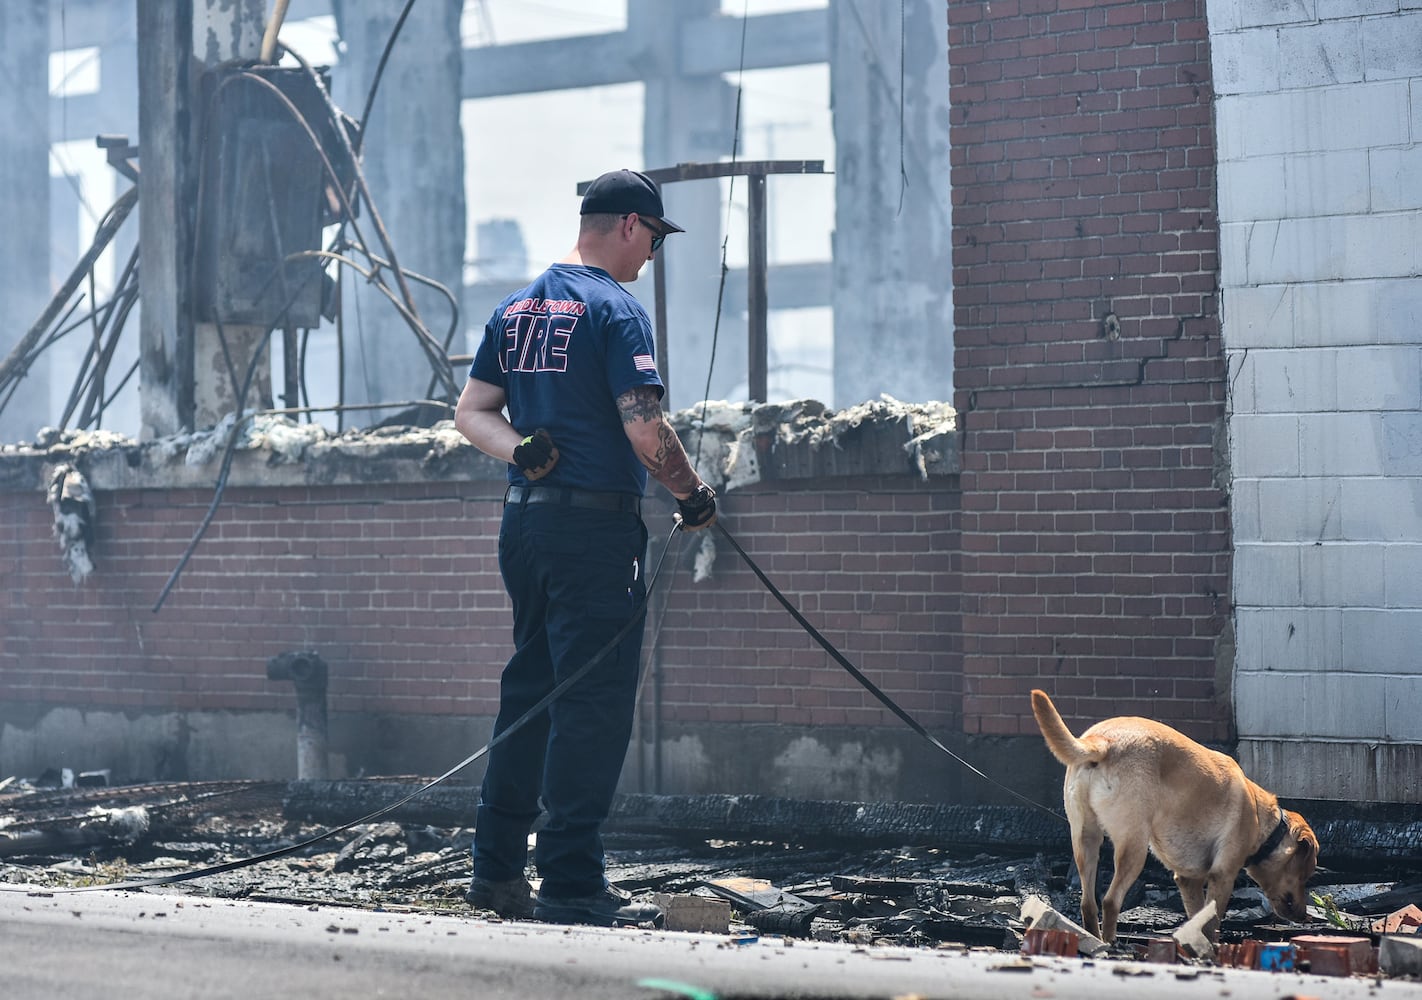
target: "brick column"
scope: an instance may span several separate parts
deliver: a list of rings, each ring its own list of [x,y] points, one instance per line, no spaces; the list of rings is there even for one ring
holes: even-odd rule
[[[1034,685],[1048,689],[1072,724],[1118,714],[1150,714],[1206,740],[1229,736],[1228,691],[1217,679],[1216,652],[1229,628],[1229,543],[1227,499],[1216,464],[1215,436],[1224,416],[1226,387],[1217,316],[1217,246],[1210,74],[1204,0],[1021,0],[1007,3],[958,0],[949,6],[956,388],[963,433],[962,590],[965,731],[970,734],[1037,734],[1026,693]]]

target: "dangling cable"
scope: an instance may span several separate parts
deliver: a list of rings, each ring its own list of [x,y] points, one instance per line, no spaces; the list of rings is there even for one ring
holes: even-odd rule
[[[726,218],[721,253],[719,284],[705,387],[702,394],[701,418],[699,423],[693,467],[699,467],[705,431],[705,421],[719,336],[719,326],[721,319],[728,271],[727,256],[730,226],[730,213],[733,202],[735,175],[733,171],[729,177]],[[736,102],[733,129],[733,140],[730,163],[734,165],[738,162],[741,110],[748,18],[748,0],[743,6],[736,92]]]
[[[1065,822],[1064,816],[1026,797],[991,777],[944,745],[870,680],[827,640],[779,590],[729,532],[719,519],[714,525],[771,594],[809,635],[842,667],[871,694],[895,715],[936,748],[975,774],[1026,804]]]

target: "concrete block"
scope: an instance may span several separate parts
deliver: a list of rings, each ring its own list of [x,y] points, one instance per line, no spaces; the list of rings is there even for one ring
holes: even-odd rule
[[[1298,549],[1298,568],[1300,603],[1306,607],[1330,608],[1345,607],[1380,607],[1384,605],[1385,585],[1384,569],[1385,545],[1370,543],[1333,542],[1328,544],[1303,546]]]
[[[1384,715],[1381,730],[1385,737],[1390,740],[1413,742],[1422,741],[1422,714],[1417,711],[1417,705],[1422,704],[1422,675],[1414,673],[1410,676],[1387,676],[1383,678]]]
[[[1371,211],[1372,203],[1367,185],[1357,183],[1357,178],[1367,176],[1369,163],[1367,150],[1345,150],[1314,155],[1302,155],[1284,158],[1285,209],[1283,217],[1295,219],[1352,214],[1363,215]]]
[[[1332,412],[1323,414],[1305,414],[1298,417],[1299,441],[1299,457],[1298,474],[1302,476],[1384,476],[1383,424],[1381,414],[1368,412]]]
[[[1236,605],[1264,607],[1301,604],[1300,563],[1299,547],[1293,543],[1271,544],[1237,544],[1234,562],[1233,596]]]
[[[1391,211],[1412,210],[1422,207],[1422,187],[1416,182],[1422,170],[1422,147],[1414,146],[1407,148],[1394,148],[1369,150],[1368,183],[1373,211]]]
[[[1300,88],[1361,82],[1364,78],[1362,23],[1351,21],[1327,21],[1296,27],[1281,28],[1278,33],[1278,57],[1281,64],[1280,83],[1283,88]]]
[[[1244,351],[1229,349],[1226,354],[1228,378],[1231,394],[1231,409],[1234,414],[1244,414],[1258,412],[1254,381],[1254,377],[1261,351]]]
[[[1222,169],[1242,159],[1247,155],[1248,143],[1245,131],[1246,120],[1244,96],[1221,93],[1217,96],[1215,104],[1216,158]],[[1217,35],[1211,32],[1211,48],[1215,48]]]
[[[1321,478],[1301,478],[1297,479],[1271,479],[1258,481],[1261,541],[1301,541],[1311,543],[1347,538],[1361,540],[1360,536],[1344,535],[1343,484],[1341,480]]]
[[[1222,296],[1222,318],[1223,340],[1230,350],[1290,347],[1294,345],[1296,320],[1294,315],[1295,291],[1293,287],[1276,285],[1260,287],[1241,286],[1227,289]],[[1235,360],[1230,372],[1236,370],[1239,361]],[[1243,412],[1235,405],[1235,413]]]
[[[1412,111],[1408,92],[1416,83],[1400,79],[1231,97],[1228,109],[1237,147],[1231,150],[1233,158],[1291,153],[1317,153],[1329,150],[1358,149],[1410,144]]]
[[[1315,280],[1321,275],[1343,271],[1344,263],[1341,253],[1341,220],[1294,220],[1266,221],[1249,225],[1243,250],[1244,268],[1243,281],[1248,284],[1271,284]],[[1320,245],[1319,240],[1332,240],[1338,247]],[[1231,244],[1235,235],[1231,231]]]
[[[1422,224],[1407,213],[1390,215],[1350,215],[1264,221],[1248,224],[1243,236],[1231,225],[1221,226],[1222,253],[1243,254],[1244,272],[1241,280],[1235,271],[1225,283],[1268,284],[1296,281],[1339,281],[1361,278],[1399,278],[1413,275],[1416,254],[1412,241],[1422,236]],[[1237,258],[1229,266],[1238,267]]]
[[[1227,166],[1222,165],[1219,175],[1220,218],[1229,222],[1279,219],[1288,215],[1288,189],[1285,178],[1286,159],[1280,156],[1267,156],[1229,162]]]
[[[1422,12],[1403,12],[1390,17],[1367,19],[1360,22],[1368,80],[1408,79],[1422,75]]]
[[[1375,344],[1415,344],[1417,339],[1415,318],[1422,310],[1422,278],[1398,278],[1349,280],[1333,283],[1302,286],[1293,289],[1294,339],[1297,346],[1337,346]]]
[[[1314,351],[1260,351],[1254,361],[1254,400],[1256,413],[1312,413],[1337,410],[1337,354],[1335,350],[1325,349]]]
[[[1387,608],[1411,609],[1422,608],[1422,544],[1398,542],[1385,547],[1382,572],[1384,596],[1381,605]]]
[[[1297,683],[1305,693],[1306,711],[1302,718],[1301,731],[1290,735],[1343,739],[1376,736],[1379,726],[1385,715],[1385,678],[1375,674],[1328,673],[1299,675]]]
[[[1028,894],[1024,896],[1020,913],[1023,921],[1032,930],[1061,930],[1077,935],[1079,952],[1090,956],[1098,954],[1108,949],[1105,942],[1087,932],[1085,928],[1054,909],[1043,898]]]
[[[1390,412],[1381,415],[1383,471],[1386,475],[1396,477],[1409,477],[1422,476],[1422,413]]]
[[[1257,738],[1293,738],[1305,735],[1301,721],[1307,709],[1308,675],[1292,674],[1281,671],[1260,672],[1238,669],[1234,681],[1234,695],[1237,725],[1240,733]]]
[[[1273,671],[1238,673],[1235,680],[1236,716],[1240,731],[1254,737],[1341,739],[1376,738],[1385,716],[1385,677],[1375,674],[1349,673],[1289,673]]]
[[[1240,477],[1236,474],[1231,485],[1230,506],[1234,540],[1236,544],[1247,541],[1262,541],[1262,533],[1259,518],[1259,481]]]
[[[1238,0],[1238,16],[1241,27],[1256,27],[1294,23],[1307,22],[1313,20],[1312,0]]]
[[[1373,540],[1407,542],[1422,540],[1422,478],[1353,478],[1338,479],[1342,512],[1341,537],[1355,541]]]
[[[1236,615],[1236,665],[1242,671],[1324,672],[1337,669],[1342,661],[1342,611],[1338,609],[1287,607],[1241,608]]]
[[[1371,347],[1339,348],[1344,352],[1337,365],[1337,409],[1346,411],[1369,410],[1404,410],[1415,411],[1422,407],[1422,347],[1398,345]]]
[[[1407,674],[1418,670],[1417,650],[1422,647],[1422,609],[1341,609],[1342,653],[1338,668],[1351,671]]]
[[[1231,466],[1234,474],[1252,478],[1297,477],[1300,472],[1300,418],[1293,414],[1236,414],[1230,422]]]
[[[1317,0],[1317,15],[1321,21],[1338,18],[1354,18],[1367,15],[1395,13],[1397,7],[1396,0]]]
[[[1404,976],[1417,977],[1422,976],[1422,939],[1414,935],[1386,935],[1381,938],[1379,945],[1379,970],[1385,975],[1391,977],[1400,977]]]
[[[665,930],[724,934],[728,932],[731,913],[731,906],[728,900],[685,894],[653,893],[653,902],[665,912]]]
[[[1218,32],[1212,22],[1211,45],[1212,81],[1216,95],[1253,94],[1278,91],[1280,76],[1277,33],[1272,31]]]

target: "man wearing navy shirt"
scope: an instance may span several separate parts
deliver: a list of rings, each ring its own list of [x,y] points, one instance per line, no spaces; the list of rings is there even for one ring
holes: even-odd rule
[[[578,240],[569,254],[494,309],[456,409],[455,426],[479,450],[510,463],[499,541],[500,570],[512,604],[515,651],[502,673],[496,736],[566,677],[581,668],[630,622],[646,592],[641,565],[648,538],[639,507],[649,473],[675,496],[682,530],[706,529],[717,519],[714,494],[694,470],[660,403],[664,388],[657,371],[651,325],[641,304],[619,283],[633,281],[670,233],[684,231],[665,218],[658,187],[642,173],[622,169],[598,176],[584,195]],[[612,926],[662,922],[661,910],[607,884],[600,832],[619,779],[631,734],[643,632],[639,622],[595,668],[490,753],[477,809],[469,903],[511,917]],[[534,861],[542,880],[536,899],[525,876],[527,836],[540,812],[540,797],[548,820],[538,833]]]

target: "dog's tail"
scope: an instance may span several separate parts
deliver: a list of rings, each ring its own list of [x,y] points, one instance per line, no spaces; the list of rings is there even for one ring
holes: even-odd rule
[[[1107,748],[1104,741],[1092,740],[1082,741],[1071,733],[1047,694],[1038,688],[1031,692],[1033,714],[1042,733],[1048,748],[1057,760],[1067,766],[1099,762],[1105,758]]]

